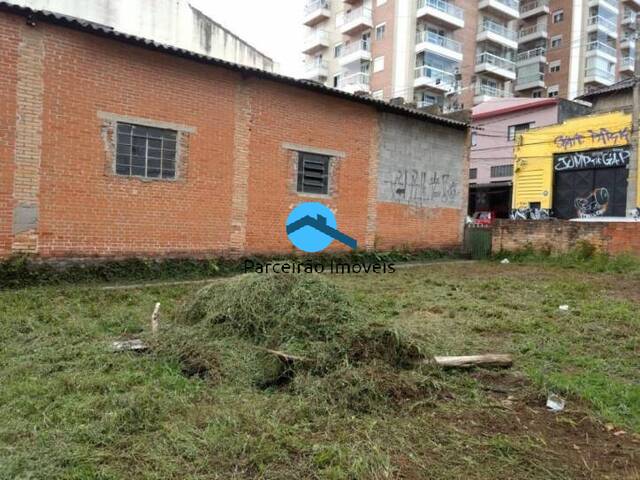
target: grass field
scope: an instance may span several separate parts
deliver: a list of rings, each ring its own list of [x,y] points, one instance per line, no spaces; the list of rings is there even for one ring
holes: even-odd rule
[[[603,272],[526,264],[485,263],[442,264],[399,270],[396,274],[334,276],[329,280],[346,290],[373,320],[405,330],[426,355],[458,355],[491,352],[514,354],[515,368],[503,371],[442,371],[429,366],[402,374],[420,377],[420,395],[390,397],[368,408],[357,408],[283,387],[258,388],[243,381],[243,356],[237,353],[217,377],[189,374],[179,362],[157,350],[145,354],[110,353],[112,340],[145,336],[154,302],[162,302],[162,328],[175,329],[174,311],[202,285],[171,286],[107,291],[97,285],[0,291],[0,479],[247,479],[389,479],[640,479],[640,273],[631,269]],[[543,406],[550,390],[567,399],[566,411],[554,415]],[[570,305],[569,313],[558,311],[561,304]],[[337,384],[339,392],[349,387]]]

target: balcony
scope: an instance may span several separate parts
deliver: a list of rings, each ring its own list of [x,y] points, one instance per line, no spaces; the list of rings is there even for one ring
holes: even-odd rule
[[[605,8],[613,14],[617,15],[619,12],[618,0],[589,0],[589,7],[598,7]]]
[[[611,62],[617,62],[617,52],[615,47],[611,46],[599,41],[592,41],[587,44],[586,51],[586,57],[599,56]]]
[[[624,57],[621,61],[620,71],[622,72],[629,73],[634,73],[635,69],[635,59],[632,57]]]
[[[365,73],[356,73],[354,74],[350,74],[340,79],[338,83],[338,89],[342,90],[349,93],[362,92],[370,92],[370,76]]]
[[[449,72],[432,67],[427,65],[423,65],[415,69],[415,74],[414,87],[416,88],[427,87],[444,93],[452,92],[455,88],[456,81],[454,73]]]
[[[345,66],[355,62],[370,61],[372,60],[372,55],[371,53],[370,42],[362,41],[356,41],[349,44],[344,47],[338,61],[341,66]]]
[[[435,106],[442,108],[444,104],[444,100],[441,98],[434,98],[436,99],[432,99],[420,100],[416,101],[416,107],[419,109],[423,109]]]
[[[480,0],[478,4],[478,9],[490,11],[492,13],[501,17],[505,17],[511,20],[518,19],[520,18],[519,4],[519,0]]]
[[[310,0],[305,7],[305,14],[303,22],[306,26],[312,27],[330,18],[331,15],[329,1],[327,0]]]
[[[525,20],[530,19],[549,14],[550,12],[549,4],[549,0],[530,0],[520,5],[520,19]]]
[[[476,58],[475,72],[489,74],[500,77],[507,80],[514,80],[516,77],[516,66],[515,62],[509,60],[487,52],[479,54]]]
[[[340,32],[345,35],[354,35],[373,27],[373,18],[371,9],[360,7],[344,14],[342,25],[340,27]]]
[[[307,55],[313,55],[329,47],[330,42],[328,32],[322,30],[318,30],[313,32],[305,39],[304,44],[304,48],[303,53]]]
[[[498,98],[509,98],[513,96],[510,91],[494,87],[487,85],[480,84],[476,84],[475,88],[474,97],[474,104],[479,104],[491,100]]]
[[[546,48],[542,47],[538,47],[527,51],[518,53],[516,58],[516,62],[519,67],[535,63],[546,63]]]
[[[623,38],[621,39],[620,44],[620,49],[623,50],[631,50],[635,48],[635,42],[632,34],[625,34]]]
[[[304,77],[309,80],[321,81],[324,82],[327,78],[329,74],[329,67],[328,62],[324,61],[314,61],[306,66]]]
[[[522,91],[531,89],[536,88],[545,88],[544,75],[543,73],[538,73],[536,74],[523,76],[518,78],[515,87],[515,91]]]
[[[633,8],[640,9],[640,0],[621,0],[621,2]]]
[[[602,85],[609,86],[613,84],[616,80],[615,73],[596,67],[587,67],[585,73],[584,84],[594,83]]]
[[[459,62],[461,62],[463,58],[461,43],[449,38],[427,31],[417,32],[416,54],[425,51],[430,52],[450,59]]]
[[[464,28],[464,14],[462,9],[444,0],[418,0],[417,18],[419,19],[426,18],[436,23],[449,28]]]
[[[589,32],[595,32],[599,31],[604,33],[613,38],[617,38],[617,26],[615,22],[604,17],[599,15],[588,17],[587,30]]]
[[[530,26],[525,27],[520,30],[518,35],[520,43],[525,43],[536,40],[548,38],[547,23],[538,23]]]
[[[621,25],[629,29],[634,30],[636,29],[636,19],[637,15],[635,12],[631,11],[627,11],[621,20]]]
[[[502,25],[491,20],[485,18],[478,28],[477,42],[485,41],[489,41],[514,50],[518,48],[517,37],[517,32],[509,29]]]

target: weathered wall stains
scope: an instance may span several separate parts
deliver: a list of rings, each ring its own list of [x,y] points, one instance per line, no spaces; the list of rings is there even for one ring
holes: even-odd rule
[[[462,203],[463,191],[462,182],[465,134],[461,132],[415,122],[394,115],[386,114],[382,116],[380,137],[378,183],[378,201],[396,203],[422,208],[448,207],[459,208]]]

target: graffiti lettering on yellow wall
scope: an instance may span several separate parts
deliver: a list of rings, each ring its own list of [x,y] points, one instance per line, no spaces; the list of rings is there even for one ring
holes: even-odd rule
[[[445,173],[421,171],[413,169],[398,169],[391,175],[391,179],[387,182],[391,187],[392,201],[408,204],[419,207],[423,207],[435,202],[455,204],[459,191],[459,186],[457,181],[452,178],[450,174]]]
[[[628,148],[625,147],[621,148],[614,148],[603,150],[583,152],[577,152],[566,154],[556,155],[554,161],[554,170],[558,172],[563,171],[585,169],[596,168],[623,167],[627,165],[630,159],[630,152]]]
[[[601,128],[597,130],[588,130],[589,135],[585,136],[579,133],[570,136],[564,135],[556,137],[554,141],[557,146],[565,150],[583,145],[585,139],[590,138],[593,143],[605,145],[615,144],[623,140],[629,143],[630,139],[630,129],[627,127],[616,131],[611,131],[606,128]]]

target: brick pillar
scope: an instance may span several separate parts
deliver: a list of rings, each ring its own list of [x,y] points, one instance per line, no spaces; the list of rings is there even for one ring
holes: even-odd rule
[[[246,228],[248,205],[249,159],[250,140],[252,127],[252,88],[247,85],[247,81],[240,81],[235,91],[235,121],[233,167],[233,178],[230,245],[230,251],[233,256],[240,256],[245,252],[246,244]]]
[[[367,204],[367,219],[366,234],[364,244],[365,250],[374,250],[376,246],[377,214],[378,178],[379,149],[380,137],[379,115],[377,115],[378,120],[375,122],[375,126],[371,130],[369,162],[369,166]]]
[[[42,120],[44,89],[44,44],[43,35],[40,30],[25,25],[22,29],[21,41],[18,48],[16,101],[17,109],[15,134],[16,138],[14,159],[15,167],[13,196],[14,202],[12,251],[18,253],[38,253],[39,186],[40,167],[42,148]]]

